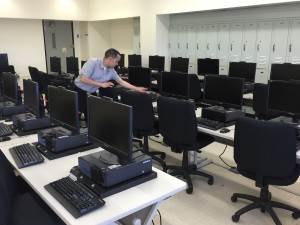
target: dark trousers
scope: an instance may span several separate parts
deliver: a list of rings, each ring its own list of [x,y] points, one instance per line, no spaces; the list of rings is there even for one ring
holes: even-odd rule
[[[80,113],[84,113],[85,119],[87,122],[87,91],[81,89],[76,86],[75,85],[74,89],[78,94],[78,103],[80,115],[82,114]],[[96,92],[95,92],[93,93],[92,94],[92,95],[97,96]]]

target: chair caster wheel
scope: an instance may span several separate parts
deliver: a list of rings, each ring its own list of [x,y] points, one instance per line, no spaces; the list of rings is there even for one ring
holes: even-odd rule
[[[193,187],[188,187],[188,189],[186,189],[186,193],[188,194],[192,194],[193,190]]]
[[[207,183],[210,185],[213,185],[214,180],[213,179],[209,179]]]
[[[300,218],[300,213],[294,212],[293,214],[292,212],[292,216],[295,220],[296,219]]]
[[[261,207],[261,212],[264,213],[265,213],[266,210],[265,207]]]
[[[167,157],[166,156],[165,154],[161,154],[160,158],[163,160]]]
[[[231,200],[233,202],[237,202],[237,197],[234,195],[232,195]]]
[[[234,222],[238,222],[240,217],[241,216],[235,215],[232,216],[232,221]]]

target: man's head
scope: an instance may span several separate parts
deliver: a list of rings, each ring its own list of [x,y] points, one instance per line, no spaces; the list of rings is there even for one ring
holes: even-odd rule
[[[120,62],[121,57],[120,53],[115,49],[111,48],[109,49],[105,52],[104,60],[104,64],[106,66],[104,67],[113,68],[118,65],[119,60]]]

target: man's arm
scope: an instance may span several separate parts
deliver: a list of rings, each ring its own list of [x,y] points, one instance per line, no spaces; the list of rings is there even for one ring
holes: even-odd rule
[[[129,83],[125,81],[121,78],[115,81],[117,82],[117,83],[121,85],[121,86],[126,88],[129,89],[141,92],[147,92],[147,88],[143,87],[139,87],[132,85]]]
[[[98,82],[91,79],[84,75],[82,75],[81,78],[81,82],[87,84],[87,85],[96,86],[102,87],[103,88],[112,87],[115,85],[111,82]]]

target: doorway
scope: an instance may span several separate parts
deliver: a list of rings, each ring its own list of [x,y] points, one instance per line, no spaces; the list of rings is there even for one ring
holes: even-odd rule
[[[50,69],[50,58],[55,56],[61,58],[61,71],[67,72],[66,67],[66,57],[70,57],[75,55],[74,52],[74,47],[73,26],[73,22],[71,21],[44,20],[43,20],[44,41],[45,49],[45,54],[47,69],[47,73],[52,73]]]

